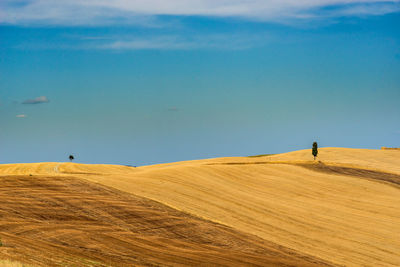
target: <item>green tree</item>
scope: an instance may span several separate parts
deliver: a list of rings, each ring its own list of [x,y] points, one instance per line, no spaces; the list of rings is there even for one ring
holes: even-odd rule
[[[318,154],[318,146],[317,142],[314,142],[312,148],[312,155],[314,156],[314,160],[315,160]]]
[[[72,155],[71,156],[70,154],[69,159],[71,162],[74,160],[74,156]]]

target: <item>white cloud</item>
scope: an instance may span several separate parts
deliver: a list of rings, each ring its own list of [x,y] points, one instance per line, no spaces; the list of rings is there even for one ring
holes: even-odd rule
[[[32,99],[25,100],[25,101],[21,103],[23,104],[33,104],[48,103],[49,101],[49,99],[45,96],[42,96]]]
[[[110,35],[90,37],[75,35],[77,36],[69,36],[71,42],[61,43],[39,43],[35,44],[27,43],[22,43],[15,47],[21,49],[28,49],[49,50],[60,49],[83,50],[110,50],[115,51],[138,50],[179,50],[210,49],[240,50],[262,46],[276,39],[273,35],[268,32],[248,33],[240,33],[192,34],[177,34],[179,33],[164,34],[150,33],[139,36],[133,35]],[[32,99],[22,102],[25,104],[34,104],[37,102],[50,102],[45,96],[40,98]]]
[[[257,35],[243,34],[218,34],[196,35],[189,36],[177,35],[148,36],[138,37],[130,37],[120,38],[116,40],[103,43],[98,43],[87,48],[114,50],[151,50],[155,49],[170,50],[211,49],[224,49],[239,50],[262,45],[271,40],[272,37],[266,33],[258,33]]]
[[[15,116],[18,118],[25,118],[28,116],[24,114],[20,114]]]
[[[137,0],[133,1],[123,0],[24,0],[20,1],[10,0],[2,0],[0,4],[0,23],[13,24],[89,25],[109,24],[118,23],[138,24],[150,26],[158,23],[152,17],[159,15],[188,16],[239,17],[239,18],[272,21],[277,21],[297,19],[308,19],[335,16],[379,15],[399,11],[400,0],[272,0],[152,0]],[[334,7],[334,11],[330,12],[325,10]]]

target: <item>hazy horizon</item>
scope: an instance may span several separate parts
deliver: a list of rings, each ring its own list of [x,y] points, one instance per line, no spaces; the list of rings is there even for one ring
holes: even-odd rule
[[[189,1],[187,6],[175,0],[164,6],[157,1],[110,1],[106,4],[95,1],[83,5],[78,1],[7,1],[0,2],[0,163],[45,162],[65,162],[72,153],[77,162],[140,165],[225,156],[244,156],[292,151],[311,147],[313,141],[317,141],[320,147],[343,147],[378,149],[383,146],[400,148],[400,1],[321,1],[317,3],[307,1],[287,2],[234,0],[230,4],[211,1]]]

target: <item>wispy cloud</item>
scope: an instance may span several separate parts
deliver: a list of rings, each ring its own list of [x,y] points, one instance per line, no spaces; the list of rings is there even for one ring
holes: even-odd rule
[[[180,110],[176,107],[171,107],[167,109],[167,111],[174,112],[176,112]]]
[[[119,0],[94,0],[90,1],[74,0],[22,0],[18,1],[12,0],[2,0],[0,4],[0,23],[7,24],[15,24],[76,25],[138,24],[148,26],[157,25],[157,15],[185,16],[237,17],[237,18],[268,21],[282,21],[295,19],[304,20],[323,17],[338,16],[380,15],[399,11],[400,0],[228,0],[185,0],[137,0],[133,1]]]
[[[28,116],[24,114],[20,114],[15,116],[18,118],[25,118]]]
[[[136,24],[151,27],[157,27],[157,19],[152,16],[136,13],[134,14],[130,11],[123,8],[116,8],[111,5],[102,3],[102,1],[83,1],[73,0],[69,1],[65,0],[56,1],[50,0],[2,0],[0,3],[0,23],[5,24],[30,26],[31,25],[45,25],[78,26],[84,25],[88,26],[118,24],[122,23],[127,24]]]
[[[66,50],[106,50],[117,51],[140,50],[184,50],[213,49],[236,50],[240,50],[262,46],[276,39],[274,36],[268,32],[246,33],[223,33],[181,34],[177,33],[161,34],[158,32],[153,32],[140,35],[117,35],[112,35],[96,36],[95,38],[76,35],[66,37],[59,42],[54,43],[50,42],[28,43],[23,43],[13,48],[24,49],[47,50],[55,50],[59,49]]]
[[[49,99],[45,96],[42,96],[32,99],[25,100],[25,101],[21,103],[23,104],[35,104],[48,103],[49,101]]]
[[[192,35],[179,35],[175,34],[159,36],[155,35],[136,37],[131,37],[127,36],[123,37],[117,37],[116,40],[107,41],[107,42],[92,43],[88,48],[95,49],[120,50],[180,50],[203,49],[222,49],[239,50],[262,45],[271,40],[273,38],[267,33],[258,33],[257,35],[253,34],[214,34]]]

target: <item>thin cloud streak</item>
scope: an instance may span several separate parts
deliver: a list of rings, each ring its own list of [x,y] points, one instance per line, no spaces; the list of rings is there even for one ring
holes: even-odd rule
[[[21,103],[23,104],[35,104],[48,103],[49,101],[49,99],[45,96],[42,96],[32,99],[25,100],[25,101]]]
[[[205,49],[215,49],[242,50],[261,46],[271,41],[273,38],[270,34],[266,33],[262,34],[260,33],[256,35],[242,34],[214,34],[189,36],[175,35],[151,36],[147,36],[136,38],[125,38],[105,43],[94,44],[90,47],[94,49],[115,50],[182,50]]]
[[[33,25],[37,24],[52,25],[68,25],[72,26],[87,25],[132,24],[137,24],[143,26],[154,27],[163,22],[159,21],[154,17],[161,15],[174,16],[200,16],[223,17],[233,17],[251,20],[271,21],[302,20],[309,20],[315,18],[368,15],[380,15],[399,11],[400,0],[267,0],[235,0],[227,1],[205,0],[190,0],[186,1],[178,0],[139,0],[135,1],[117,0],[94,0],[90,1],[66,0],[55,1],[51,0],[41,0],[19,1],[16,5],[14,0],[3,0],[0,6],[0,23],[16,25]],[[324,9],[334,8],[334,12],[325,12]]]
[[[176,107],[171,107],[167,109],[167,111],[172,112],[177,112],[180,110]]]
[[[13,47],[18,49],[51,50],[103,50],[118,51],[141,50],[196,50],[201,49],[205,50],[209,49],[242,50],[251,48],[260,47],[277,39],[271,34],[267,32],[263,32],[255,34],[242,33],[228,34],[200,34],[188,35],[176,34],[160,35],[156,33],[142,36],[126,35],[112,35],[98,36],[95,38],[88,38],[84,36],[72,36],[64,42],[58,43],[23,43]]]

